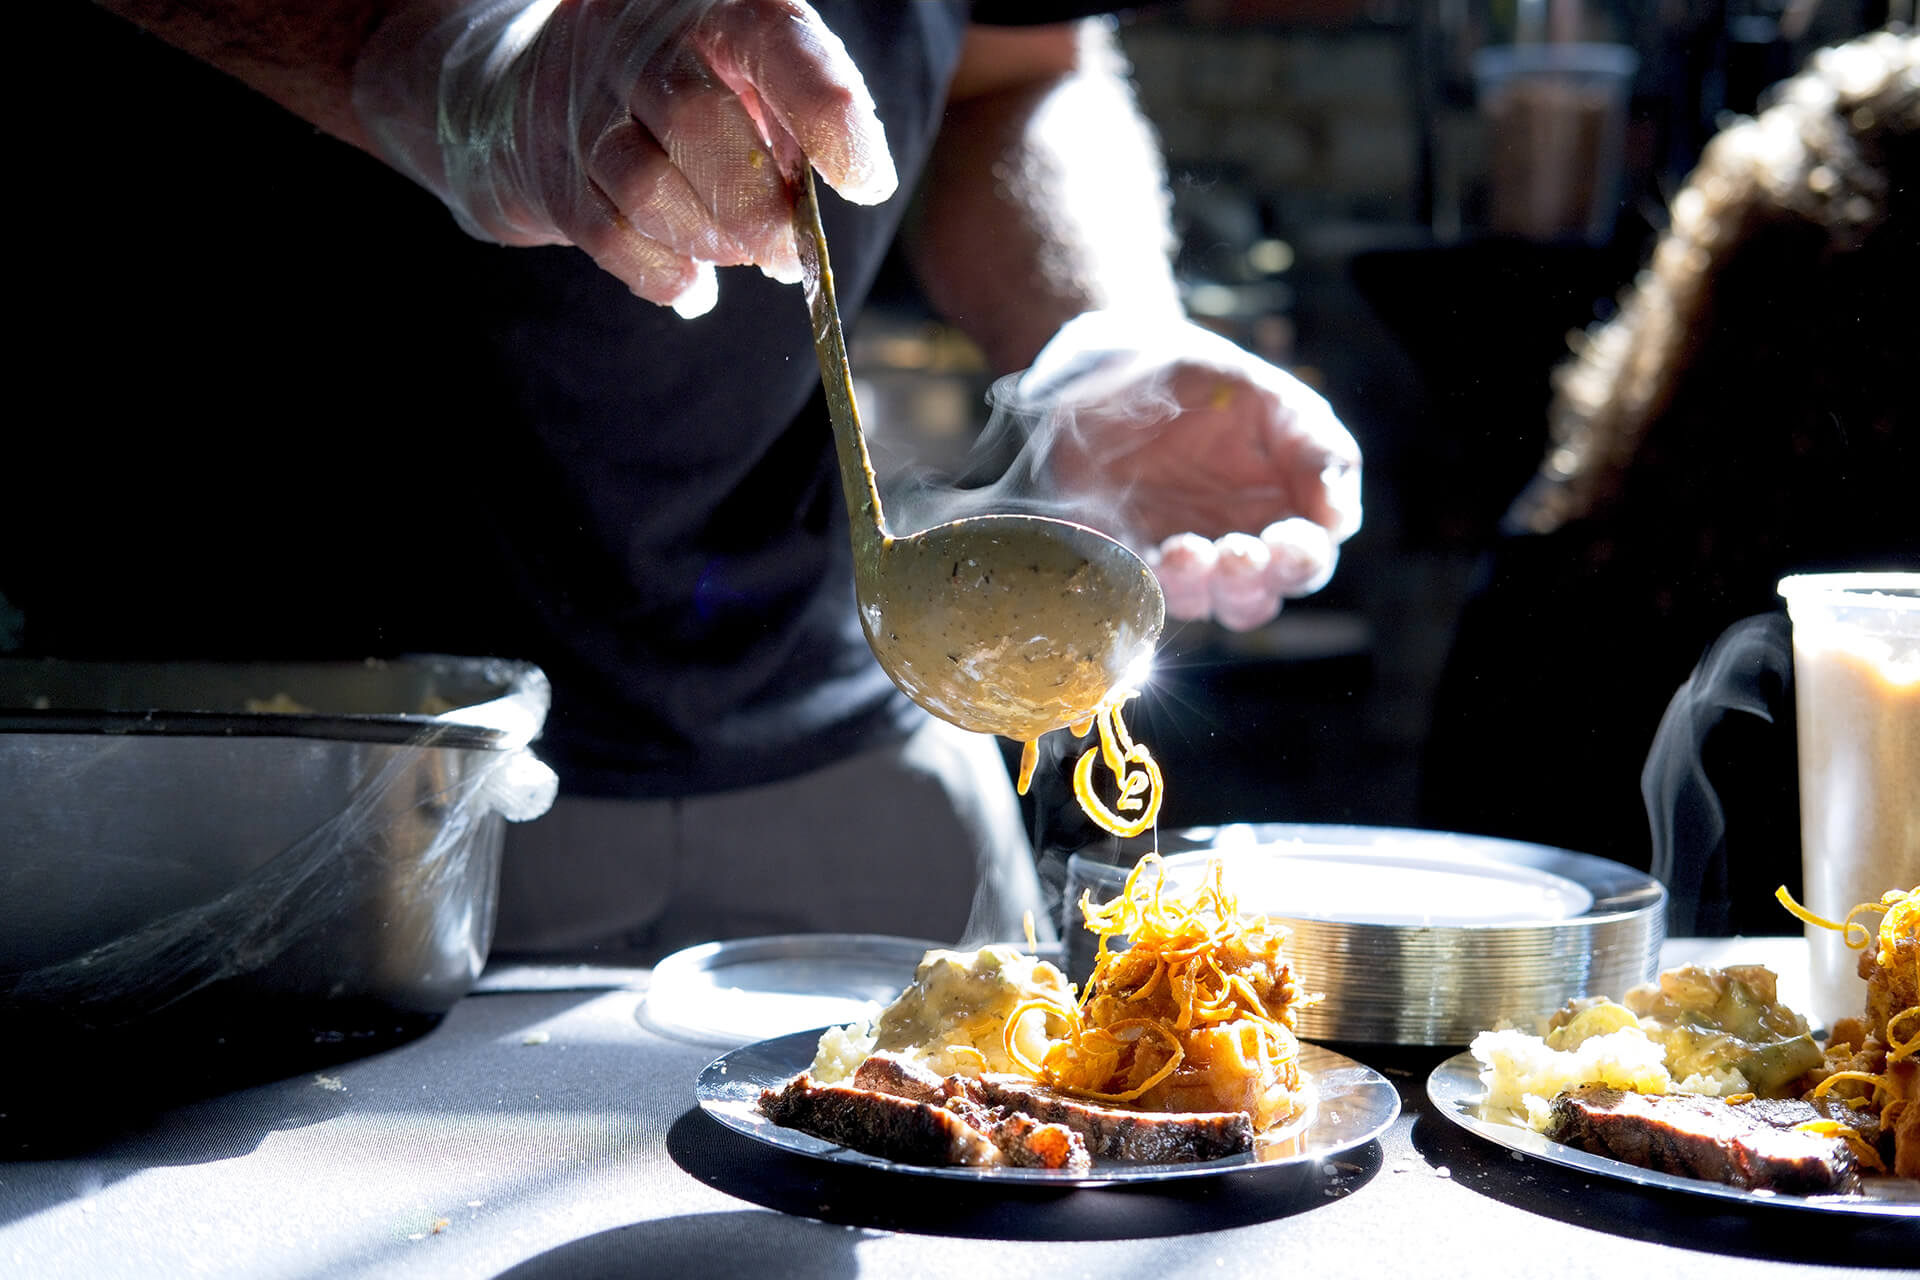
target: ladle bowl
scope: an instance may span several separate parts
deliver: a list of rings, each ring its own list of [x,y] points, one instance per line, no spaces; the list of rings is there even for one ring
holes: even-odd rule
[[[1151,570],[1140,557],[1112,537],[1068,521],[1032,515],[998,514],[965,518],[897,537],[889,532],[858,416],[812,172],[804,169],[794,180],[796,237],[850,523],[856,595],[863,629],[882,668],[906,694],[927,711],[964,728],[1025,741],[1086,719],[1143,671],[1164,625],[1164,597]]]
[[[964,728],[1026,741],[1085,718],[1149,660],[1165,619],[1162,596],[1149,568],[1127,548],[1102,533],[1067,521],[1026,515],[987,515],[945,523],[905,537],[879,539],[855,565],[862,625],[876,657],[895,683],[923,708]]]

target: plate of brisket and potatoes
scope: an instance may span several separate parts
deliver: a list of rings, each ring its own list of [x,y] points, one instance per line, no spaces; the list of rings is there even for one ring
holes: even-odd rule
[[[1504,1027],[1476,1035],[1469,1050],[1441,1063],[1428,1079],[1428,1094],[1442,1116],[1491,1143],[1561,1166],[1648,1187],[1746,1203],[1852,1215],[1920,1220],[1920,890],[1893,890],[1837,922],[1815,919],[1782,894],[1783,903],[1810,923],[1840,930],[1860,953],[1860,1015],[1837,1018],[1821,1041],[1804,1017],[1779,999],[1776,975],[1759,965],[1680,966],[1613,999],[1594,996],[1572,1000],[1532,1029]]]
[[[1090,969],[1065,956],[1080,985],[1028,948],[927,949],[901,995],[872,1017],[740,1046],[707,1066],[696,1087],[700,1107],[723,1125],[773,1148],[846,1165],[988,1182],[1085,1186],[1316,1166],[1377,1139],[1400,1113],[1396,1089],[1372,1069],[1294,1034],[1305,1024],[1326,1023],[1332,1001],[1374,996],[1338,979],[1326,987],[1297,969],[1312,920],[1241,912],[1225,868],[1248,869],[1210,849],[1203,858],[1143,856],[1107,902],[1083,895],[1078,906],[1096,946]],[[1628,982],[1565,987],[1538,1019],[1510,1014],[1511,1002],[1482,995],[1480,1032],[1438,1038],[1431,1018],[1378,1043],[1473,1044],[1432,1071],[1427,1094],[1444,1117],[1499,1148],[1637,1185],[1768,1205],[1881,1217],[1920,1218],[1920,1100],[1920,969],[1920,889],[1890,892],[1839,923],[1801,917],[1842,931],[1861,952],[1862,1016],[1836,1020],[1821,1039],[1778,995],[1776,975],[1758,964],[1657,968],[1659,891],[1619,894],[1596,878],[1592,905],[1562,921],[1522,922],[1542,943],[1519,951],[1554,956],[1589,938],[1592,921],[1633,924],[1617,941]],[[1514,951],[1513,921],[1486,927],[1360,923],[1362,946],[1436,934],[1469,969],[1488,951]],[[1459,850],[1421,850],[1400,855],[1458,863]],[[1290,860],[1298,831],[1262,855]],[[1584,883],[1587,869],[1559,867]]]
[[[806,1073],[823,1030],[777,1038],[731,1052],[702,1072],[697,1091],[701,1107],[726,1127],[769,1146],[842,1165],[964,1181],[1075,1187],[1206,1177],[1251,1170],[1276,1172],[1315,1165],[1363,1146],[1383,1134],[1399,1113],[1399,1096],[1387,1080],[1367,1067],[1319,1046],[1303,1045],[1298,1066],[1312,1099],[1282,1132],[1254,1133],[1245,1112],[1160,1112],[1088,1103],[1015,1078],[948,1076],[913,1071],[883,1053],[870,1056],[847,1086],[815,1086]]]
[[[1088,928],[1100,936],[1099,954],[1083,992],[1054,965],[1015,945],[926,951],[901,995],[873,1018],[743,1045],[712,1062],[695,1088],[701,1109],[730,1129],[776,1148],[841,1164],[971,1181],[1087,1186],[1311,1167],[1377,1139],[1400,1113],[1399,1093],[1372,1069],[1294,1036],[1296,1013],[1315,999],[1296,980],[1284,947],[1290,930],[1261,916],[1242,916],[1217,864],[1190,892],[1169,886],[1161,860],[1149,854],[1111,902],[1081,904]]]
[[[1157,833],[1152,852],[1119,850],[1120,864],[1069,858],[1068,898],[1085,924],[1051,953],[1066,971],[1014,946],[926,952],[893,1004],[861,1021],[744,1045],[709,1065],[696,1088],[701,1107],[722,1124],[768,1145],[835,1162],[956,1178],[1085,1185],[1313,1167],[1377,1139],[1400,1113],[1398,1091],[1373,1069],[1314,1042],[1396,1045],[1457,1044],[1491,1019],[1584,994],[1600,983],[1641,981],[1657,971],[1663,889],[1649,878],[1601,860],[1523,843],[1402,829],[1292,824],[1245,824]]]

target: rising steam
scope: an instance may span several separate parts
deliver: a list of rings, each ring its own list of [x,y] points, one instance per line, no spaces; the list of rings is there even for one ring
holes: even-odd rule
[[[1141,377],[1127,367],[1139,356],[1129,351],[1080,352],[1061,369],[1036,368],[999,379],[988,392],[989,419],[963,460],[946,468],[911,462],[887,481],[883,498],[889,530],[898,536],[957,519],[1000,513],[1050,516],[1091,525],[1131,545],[1138,545],[1137,532],[1126,524],[1127,493],[1062,494],[1053,471],[1054,455],[1065,447],[1082,458],[1096,437],[1104,449],[1125,449],[1126,439],[1107,432],[1095,437],[1078,427],[1076,405],[1098,403],[1102,415],[1125,419],[1142,429],[1154,429],[1177,416],[1181,408],[1160,379]]]
[[[1652,832],[1652,874],[1668,887],[1668,930],[1676,935],[1725,933],[1732,894],[1726,840],[1726,807],[1705,769],[1701,753],[1708,737],[1731,713],[1750,716],[1772,725],[1780,715],[1791,722],[1791,645],[1788,618],[1783,614],[1766,614],[1738,621],[1714,642],[1687,681],[1677,690],[1659,726],[1642,773],[1641,788]]]

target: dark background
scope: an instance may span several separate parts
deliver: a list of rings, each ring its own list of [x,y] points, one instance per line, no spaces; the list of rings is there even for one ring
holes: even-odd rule
[[[1778,483],[1732,430],[1702,440],[1667,480],[1676,515],[1650,514],[1642,571],[1598,570],[1580,540],[1511,538],[1501,520],[1544,456],[1552,370],[1568,360],[1574,336],[1611,318],[1666,223],[1666,207],[1716,132],[1763,104],[1768,89],[1818,50],[1886,23],[1886,5],[1824,3],[1791,16],[1783,3],[1583,4],[1578,38],[1630,45],[1639,57],[1609,235],[1518,239],[1487,227],[1488,139],[1470,68],[1475,50],[1514,38],[1512,3],[1193,0],[1135,11],[1120,28],[1144,104],[1168,156],[1189,308],[1199,318],[1297,373],[1329,397],[1366,450],[1366,521],[1329,588],[1252,634],[1175,624],[1150,688],[1129,714],[1167,769],[1166,825],[1280,821],[1426,826],[1535,840],[1648,867],[1652,848],[1638,778],[1663,710],[1710,643],[1740,617],[1781,610],[1771,585],[1783,568],[1848,567],[1893,552],[1912,565],[1920,544],[1885,516],[1850,541],[1847,511],[1908,504],[1868,476],[1845,496],[1832,538],[1749,550],[1737,515],[1715,557],[1743,568],[1674,609],[1658,567],[1663,540],[1700,539],[1700,525]],[[1730,857],[1750,905],[1710,927],[1790,933],[1769,894],[1798,875],[1790,683],[1776,688],[1776,721],[1730,721],[1706,742],[1710,774],[1727,793]],[[870,417],[939,447],[964,438],[986,382],[959,339],[929,324],[900,280],[855,336],[855,361],[882,410]],[[1031,813],[1044,840],[1073,846],[1088,839],[1045,768]],[[1750,361],[1811,359],[1824,318],[1786,328]],[[1784,306],[1809,294],[1772,296],[1750,279],[1741,306]],[[1738,412],[1766,415],[1765,390],[1750,389]],[[1913,446],[1893,457],[1912,477]]]

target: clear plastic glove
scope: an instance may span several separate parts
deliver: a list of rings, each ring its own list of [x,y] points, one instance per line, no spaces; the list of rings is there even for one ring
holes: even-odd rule
[[[418,0],[382,24],[355,67],[354,109],[380,156],[441,196],[467,232],[510,245],[575,244],[640,296],[693,317],[711,308],[717,296],[716,265],[754,264],[781,281],[800,278],[786,177],[810,160],[824,181],[850,201],[878,204],[896,190],[896,173],[870,94],[842,43],[802,0]]]
[[[1335,569],[1339,546],[1362,525],[1361,458],[1358,446],[1322,397],[1288,374],[1198,325],[1093,311],[1062,327],[1020,381],[1017,395],[1030,407],[1042,406],[1053,432],[1048,461],[1055,483],[1079,510],[1132,541],[1156,569],[1172,619],[1217,621],[1230,629],[1251,629],[1275,617],[1284,601],[1324,587]]]

